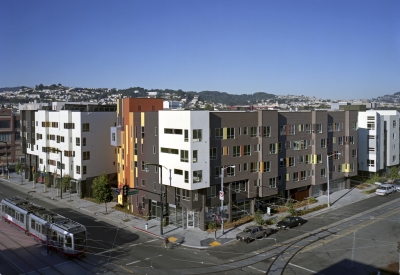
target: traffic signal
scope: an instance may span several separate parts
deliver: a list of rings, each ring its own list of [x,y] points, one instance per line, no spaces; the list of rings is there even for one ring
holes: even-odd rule
[[[128,187],[129,186],[125,185],[123,187],[123,196],[127,196],[128,191]]]

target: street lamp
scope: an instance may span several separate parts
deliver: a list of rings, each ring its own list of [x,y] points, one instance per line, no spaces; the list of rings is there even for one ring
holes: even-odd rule
[[[331,157],[335,155],[341,155],[340,151],[339,153],[334,153],[330,155],[327,155],[327,183],[328,199],[328,207],[332,206],[330,204],[330,183],[329,176],[330,178],[329,165],[329,157]]]
[[[160,222],[160,236],[163,236],[163,193],[162,174],[162,168],[169,170],[170,176],[169,178],[170,182],[170,187],[171,185],[171,179],[172,181],[171,173],[171,169],[169,169],[162,165],[153,163],[146,163],[145,161],[145,171],[149,173],[149,169],[146,167],[149,165],[158,167],[160,171],[161,180],[160,181],[160,196],[161,206],[160,211],[161,209]]]
[[[53,150],[57,153],[60,153],[60,199],[62,199],[62,150],[57,149]]]
[[[224,199],[224,195],[223,197],[224,192],[223,188],[224,178],[224,170],[228,168],[235,168],[235,165],[231,166],[223,167],[221,167],[221,189],[220,193],[221,207],[221,224],[222,236],[224,233],[224,222],[223,217]]]
[[[6,145],[6,164],[7,178],[9,178],[8,159],[8,146],[6,141],[0,141],[1,143],[5,143]]]

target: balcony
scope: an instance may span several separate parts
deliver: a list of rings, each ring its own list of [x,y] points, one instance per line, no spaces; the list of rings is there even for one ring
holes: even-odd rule
[[[110,130],[111,137],[110,135],[111,141],[111,145],[114,146],[118,147],[122,146],[122,136],[121,131],[122,133],[122,127],[120,126],[115,126],[117,127],[111,127]]]

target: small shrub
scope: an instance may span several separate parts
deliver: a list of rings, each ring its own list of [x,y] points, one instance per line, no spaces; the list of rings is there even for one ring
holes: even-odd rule
[[[364,191],[365,194],[368,194],[375,193],[375,192],[377,189],[378,188],[374,188],[369,190]]]
[[[316,211],[320,210],[327,207],[329,205],[325,204],[320,205],[316,206],[315,207],[303,210],[298,211],[297,215],[303,215]]]
[[[313,197],[309,197],[307,200],[309,201],[307,202],[311,204],[312,203],[316,203],[317,201],[317,199]]]
[[[264,225],[265,224],[265,220],[263,219],[263,215],[261,211],[259,210],[257,210],[254,216],[254,220],[256,224],[260,225]]]
[[[252,221],[254,220],[254,216],[250,216],[250,215],[241,218],[233,222],[229,222],[224,224],[224,228],[226,229],[241,225]]]
[[[272,225],[276,223],[276,220],[274,218],[270,218],[272,219],[268,219],[267,221],[264,222],[268,225]]]
[[[216,223],[214,222],[210,222],[208,225],[208,230],[211,230],[212,231],[216,229]]]

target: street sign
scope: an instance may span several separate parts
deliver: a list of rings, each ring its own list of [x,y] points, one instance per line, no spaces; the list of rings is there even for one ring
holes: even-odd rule
[[[223,191],[219,191],[219,196],[220,200],[224,200],[224,192]]]
[[[139,190],[130,190],[132,191],[128,191],[127,195],[132,195],[140,193],[139,192]]]
[[[119,195],[120,193],[120,189],[115,189],[114,191],[116,195]]]

